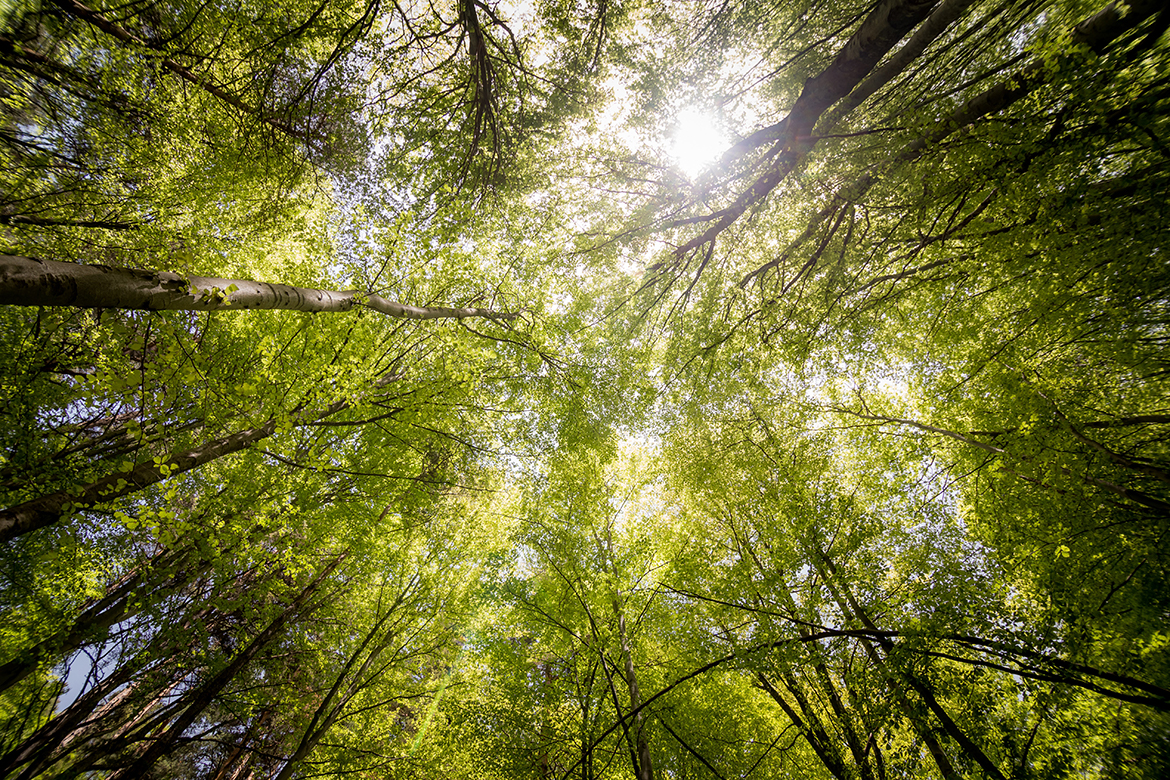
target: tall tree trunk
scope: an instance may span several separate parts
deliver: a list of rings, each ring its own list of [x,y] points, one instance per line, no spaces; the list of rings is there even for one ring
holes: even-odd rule
[[[802,710],[804,717],[789,704],[763,672],[757,674],[756,682],[780,707],[789,719],[804,736],[809,745],[833,777],[843,780],[848,777],[845,763],[835,745],[818,720],[811,716],[811,709],[803,697],[797,694],[795,679],[790,689]]]
[[[866,752],[857,735],[850,712],[844,705],[830,675],[818,643],[812,640],[812,634],[807,624],[796,622],[796,630],[811,657],[821,691],[828,700],[844,736],[862,780],[872,780],[873,773],[866,758]],[[845,759],[809,704],[808,699],[800,689],[799,682],[793,674],[786,673],[785,683],[803,712],[805,725],[798,719],[793,721],[804,733],[810,745],[834,775],[843,778],[855,774],[849,771]],[[747,535],[737,535],[743,547],[760,573],[766,576],[768,572],[758,556]],[[785,702],[781,701],[779,692],[760,673],[758,682],[782,707],[791,719],[794,713]],[[787,587],[778,588],[778,594],[784,605],[795,618],[798,612],[796,601]]]
[[[100,641],[114,625],[142,611],[151,603],[148,592],[168,579],[175,578],[173,586],[181,586],[209,568],[211,562],[204,560],[183,571],[174,574],[174,568],[193,548],[188,547],[177,550],[165,550],[111,587],[106,596],[88,606],[67,626],[23,651],[19,655],[0,666],[0,691],[6,690],[26,677],[48,658],[69,656],[84,644]]]
[[[852,714],[844,704],[830,674],[819,644],[808,640],[811,634],[807,626],[797,623],[796,628],[813,660],[813,666],[821,691],[828,700],[849,748],[861,780],[872,780],[873,774],[869,766],[864,749],[854,727]],[[790,612],[795,616],[798,612],[796,602],[787,588],[779,588],[781,596]],[[798,681],[793,677],[785,682],[791,686],[799,685]],[[843,756],[839,762],[845,767]]]
[[[0,304],[32,306],[68,306],[81,308],[190,311],[287,310],[319,313],[348,311],[361,306],[392,317],[419,320],[481,318],[502,321],[517,319],[519,312],[499,312],[487,309],[406,305],[356,290],[342,291],[322,290],[248,280],[182,275],[169,272],[79,264],[0,254]]]
[[[899,681],[889,673],[886,666],[866,639],[862,638],[860,640],[870,658],[883,674],[891,691],[919,737],[927,747],[944,780],[959,780],[960,777],[941,745],[931,732],[929,726],[923,722],[916,709],[907,697]],[[808,644],[810,638],[816,636],[802,629],[800,635],[803,643]],[[749,545],[748,550],[757,567],[764,571],[762,564]],[[823,761],[828,750],[817,752]]]
[[[274,434],[277,429],[277,419],[271,419],[263,425],[214,440],[194,449],[174,454],[159,462],[153,459],[100,479],[76,492],[60,491],[28,501],[0,512],[0,543],[58,522],[67,513],[85,509],[135,493],[170,477],[187,472],[220,458],[244,450]],[[316,412],[305,412],[299,408],[292,413],[296,424],[319,421],[350,407],[349,400],[340,400]],[[398,379],[398,375],[387,375],[376,381],[376,388]]]
[[[346,662],[329,691],[318,707],[303,734],[296,749],[273,780],[288,780],[297,767],[311,752],[337,721],[347,704],[369,682],[364,679],[373,665],[397,635],[392,629],[386,629],[386,624],[401,605],[412,583],[398,595],[394,603],[367,633],[362,642]],[[369,652],[357,672],[351,676],[351,671],[362,655],[380,633],[383,637]]]
[[[930,149],[949,136],[968,127],[983,118],[1006,109],[1048,82],[1051,70],[1059,65],[1075,64],[1081,55],[1071,47],[1055,64],[1048,60],[1037,60],[1012,77],[997,84],[972,98],[935,125],[934,129],[906,144],[883,165],[887,168],[904,165],[920,158]],[[1103,51],[1119,37],[1157,12],[1161,4],[1153,0],[1133,0],[1124,14],[1116,3],[1112,3],[1075,26],[1071,33],[1071,43],[1086,45],[1098,52]],[[809,221],[801,235],[795,240],[774,260],[745,275],[739,283],[741,288],[780,265],[798,247],[815,235],[821,225],[841,209],[860,200],[882,178],[879,172],[867,172],[841,189],[829,204]]]
[[[310,600],[329,576],[348,556],[348,551],[336,556],[301,592],[288,606],[284,609],[242,650],[222,669],[202,684],[187,697],[188,702],[180,714],[172,720],[164,732],[150,739],[146,750],[132,763],[110,776],[110,780],[134,780],[145,776],[157,761],[172,750],[176,741],[233,679],[243,671],[270,642],[274,640],[289,622],[320,606],[321,600],[309,605]]]
[[[187,670],[168,668],[162,686],[149,691],[149,697],[144,702],[136,696],[152,683],[157,685],[158,679],[140,678],[131,682],[98,707],[93,717],[80,727],[65,735],[52,755],[42,754],[20,774],[17,780],[31,780],[47,772],[56,763],[65,762],[65,767],[53,771],[53,777],[62,780],[74,780],[98,766],[105,759],[116,758],[128,745],[137,743],[171,718],[184,700],[167,701],[181,686]]]
[[[112,715],[135,691],[146,678],[140,675],[152,675],[154,670],[147,669],[154,661],[184,649],[176,646],[171,632],[161,631],[144,648],[107,675],[12,750],[0,757],[0,776],[6,776],[15,769],[29,762],[29,767],[21,774],[20,778],[31,778],[63,758],[64,751],[57,751],[58,745],[70,746],[101,731],[105,722],[124,721]],[[184,627],[205,623],[214,611],[210,607],[198,611],[187,620]]]
[[[253,719],[239,743],[224,758],[214,771],[208,775],[209,780],[237,780],[246,769],[249,761],[240,759],[246,759],[248,744],[256,733],[266,729],[273,718],[275,713],[275,707],[266,707],[259,716]]]
[[[863,81],[821,118],[819,127],[831,128],[854,109],[887,84],[923,53],[928,46],[950,28],[976,0],[944,0],[918,28],[906,43],[871,72]]]
[[[169,425],[165,422],[149,421],[140,425],[134,433],[126,423],[137,418],[136,413],[128,413],[72,428],[61,427],[52,432],[66,437],[70,443],[52,454],[33,462],[9,463],[0,468],[0,489],[9,490],[28,487],[36,482],[38,470],[68,469],[71,463],[79,462],[90,465],[103,461],[123,460],[132,456],[146,446],[163,442],[167,437],[196,429],[204,423],[199,418]],[[99,433],[98,425],[106,422],[106,428]]]
[[[623,665],[623,672],[630,698],[630,710],[635,711],[634,720],[634,731],[638,760],[636,770],[637,780],[653,780],[653,769],[649,747],[644,713],[639,709],[642,705],[642,699],[633,661],[631,647],[627,633],[626,616],[621,592],[619,590],[612,601],[618,623],[619,638]]]
[[[882,0],[840,50],[832,62],[819,74],[806,82],[800,95],[784,119],[764,131],[781,151],[766,172],[761,176],[727,208],[712,216],[713,224],[703,233],[684,244],[674,252],[677,258],[711,242],[750,208],[771,193],[807,156],[815,144],[811,132],[825,110],[849,94],[882,59],[889,50],[932,11],[939,0]]]
[[[637,761],[634,768],[637,780],[653,780],[653,769],[649,747],[644,714],[642,710],[642,699],[632,655],[626,618],[624,594],[616,587],[619,577],[613,550],[612,527],[608,527],[606,533],[605,551],[615,582],[615,590],[610,602],[617,620],[619,642],[622,661],[622,673],[625,680],[630,699],[630,710],[634,712],[634,737]]]

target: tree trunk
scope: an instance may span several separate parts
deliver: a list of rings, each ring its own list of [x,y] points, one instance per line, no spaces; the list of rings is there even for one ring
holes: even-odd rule
[[[339,555],[304,588],[294,601],[283,610],[242,650],[221,670],[201,685],[187,697],[189,702],[162,734],[149,740],[148,747],[133,763],[110,776],[110,780],[127,780],[144,777],[157,760],[171,751],[175,742],[235,677],[243,671],[267,644],[274,640],[288,622],[317,607],[321,602],[309,605],[309,601],[328,577],[348,556],[348,551]]]
[[[407,305],[356,290],[342,291],[323,290],[237,279],[179,275],[171,272],[79,264],[0,254],[0,304],[32,306],[69,306],[78,308],[191,311],[284,310],[319,313],[348,311],[362,306],[392,317],[418,320],[483,318],[500,321],[513,320],[519,316],[518,312],[497,312],[489,309],[418,306]]]
[[[977,95],[936,124],[937,128],[904,145],[884,166],[891,167],[913,162],[923,156],[927,150],[954,133],[966,128],[984,117],[1004,110],[1046,83],[1053,63],[1038,59],[1021,72]],[[1075,26],[1071,33],[1072,44],[1083,44],[1100,53],[1120,36],[1157,12],[1160,4],[1151,0],[1134,0],[1129,7],[1129,12],[1123,15],[1115,2]],[[859,177],[839,191],[830,204],[811,219],[800,236],[776,259],[745,275],[738,284],[742,288],[776,267],[799,246],[810,239],[824,222],[845,206],[859,201],[880,179],[880,173],[870,172]],[[1073,63],[1079,55],[1070,49],[1060,60]]]
[[[825,128],[829,129],[903,71],[906,67],[921,55],[929,45],[945,32],[976,0],[945,0],[938,7],[918,28],[906,43],[867,76],[846,98],[835,105],[818,123]]]
[[[818,721],[808,717],[811,713],[806,701],[801,697],[796,697],[796,691],[792,690],[807,719],[808,724],[783,697],[763,673],[759,671],[755,682],[779,705],[789,719],[804,736],[810,746],[832,776],[844,780],[847,776],[845,764],[834,743]]]
[[[8,776],[12,770],[27,763],[31,764],[19,777],[32,778],[64,757],[61,750],[52,756],[58,745],[65,745],[70,752],[70,746],[102,729],[103,721],[117,719],[108,717],[142,685],[145,678],[141,676],[135,681],[135,675],[153,674],[154,669],[145,669],[155,661],[179,650],[169,632],[160,631],[145,647],[106,676],[12,750],[0,758],[0,776]],[[210,607],[198,611],[187,620],[185,629],[197,623],[205,623],[212,614]]]
[[[217,459],[244,450],[274,434],[277,429],[277,421],[273,419],[260,426],[223,437],[188,451],[174,454],[165,459],[147,461],[103,478],[83,488],[77,493],[61,491],[30,500],[0,512],[0,543],[58,522],[67,513],[92,507],[139,491],[175,475],[185,473]],[[318,421],[350,407],[350,402],[342,399],[312,414],[295,409],[293,416],[296,424]],[[377,381],[374,386],[379,387],[397,379],[399,375],[387,375]]]
[[[761,176],[724,211],[705,232],[682,245],[674,254],[680,257],[712,241],[751,207],[771,193],[798,164],[803,161],[815,143],[812,131],[823,112],[850,93],[898,41],[928,15],[937,4],[937,0],[882,0],[851,37],[825,70],[805,83],[803,90],[785,119],[773,126],[776,146],[783,150],[766,173]]]
[[[107,635],[112,626],[142,611],[151,603],[147,596],[150,589],[172,576],[173,567],[192,549],[188,547],[173,551],[165,551],[114,585],[104,597],[87,607],[71,624],[23,651],[19,655],[0,666],[0,691],[6,690],[33,672],[39,664],[50,658],[69,656],[84,644],[91,643]],[[209,561],[202,561],[195,567],[177,574],[175,585],[181,585],[209,567]]]
[[[212,780],[237,780],[246,769],[248,765],[248,760],[241,761],[242,758],[246,758],[248,744],[257,733],[267,728],[275,713],[275,707],[266,707],[258,717],[253,719],[240,741],[225,757],[214,771],[207,776]]]
[[[784,674],[786,685],[804,714],[806,725],[794,717],[795,713],[761,672],[758,681],[803,732],[810,745],[835,777],[846,778],[854,774],[849,771],[843,754],[838,749],[836,740],[830,738],[800,687],[795,675],[786,670]],[[852,755],[860,780],[872,780],[873,773],[866,758],[866,752],[857,735],[849,710],[845,707],[833,682],[817,641],[813,641],[808,623],[796,622],[795,627],[802,643],[807,646],[823,697],[828,699]],[[745,534],[740,542],[761,574],[766,576],[768,572]],[[778,596],[794,618],[799,608],[790,591],[784,586],[778,589]]]
[[[367,633],[359,647],[349,658],[329,691],[316,710],[297,747],[274,780],[288,780],[299,763],[307,757],[339,718],[347,704],[364,686],[363,680],[372,666],[397,635],[392,629],[384,631],[386,623],[403,603],[407,590],[397,595],[394,603]],[[382,632],[382,639],[370,650],[357,672],[350,678],[350,672],[370,644]]]
[[[595,533],[595,539],[603,560],[607,560],[614,578],[615,588],[610,600],[617,621],[619,644],[622,661],[622,673],[630,699],[630,710],[633,714],[634,758],[634,769],[637,780],[653,780],[653,768],[648,743],[648,736],[645,730],[645,717],[642,711],[643,704],[632,656],[626,619],[624,594],[616,586],[620,579],[613,550],[612,525],[606,528],[605,544]],[[615,708],[617,704],[615,696]]]
[[[811,633],[806,625],[796,623],[796,630],[805,642],[813,662],[813,667],[824,698],[827,698],[840,727],[853,758],[860,780],[872,780],[873,774],[866,759],[865,752],[853,724],[852,714],[845,706],[830,674],[819,644],[808,640]],[[798,612],[795,600],[785,586],[778,589],[780,596],[794,617]],[[806,704],[807,698],[802,695],[796,699],[806,712],[806,720],[812,720],[813,714]],[[794,689],[799,683],[793,675],[786,683],[796,697],[798,692]],[[840,754],[839,758],[841,766],[845,767],[844,757]]]

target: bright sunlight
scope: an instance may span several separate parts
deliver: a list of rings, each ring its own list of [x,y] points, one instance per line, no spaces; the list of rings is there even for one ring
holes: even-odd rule
[[[706,167],[716,160],[727,146],[725,138],[710,115],[694,108],[684,109],[678,116],[672,135],[671,155],[674,159],[677,166],[688,178],[694,178]]]

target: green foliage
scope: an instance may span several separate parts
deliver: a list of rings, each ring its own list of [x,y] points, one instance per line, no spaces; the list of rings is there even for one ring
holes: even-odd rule
[[[634,778],[1162,777],[1170,766],[1167,390],[1167,12],[1143,0],[1118,13],[1084,2],[974,2],[903,63],[900,42],[877,65],[902,69],[871,84],[849,69],[857,30],[915,10],[910,3],[390,3],[150,2],[88,6],[51,0],[6,5],[0,17],[0,252],[31,257],[354,291],[420,306],[480,307],[517,318],[395,319],[364,309],[314,315],[280,311],[169,312],[5,306],[0,317],[0,705],[0,776]],[[731,148],[699,175],[674,158],[671,135],[693,110],[710,110]],[[817,116],[799,116],[812,78],[840,99]]]

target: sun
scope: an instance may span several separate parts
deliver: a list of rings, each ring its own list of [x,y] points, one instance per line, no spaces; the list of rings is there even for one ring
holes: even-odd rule
[[[689,178],[694,178],[707,166],[716,160],[727,146],[726,139],[711,115],[694,108],[686,108],[677,115],[671,138],[670,154],[678,168]]]

